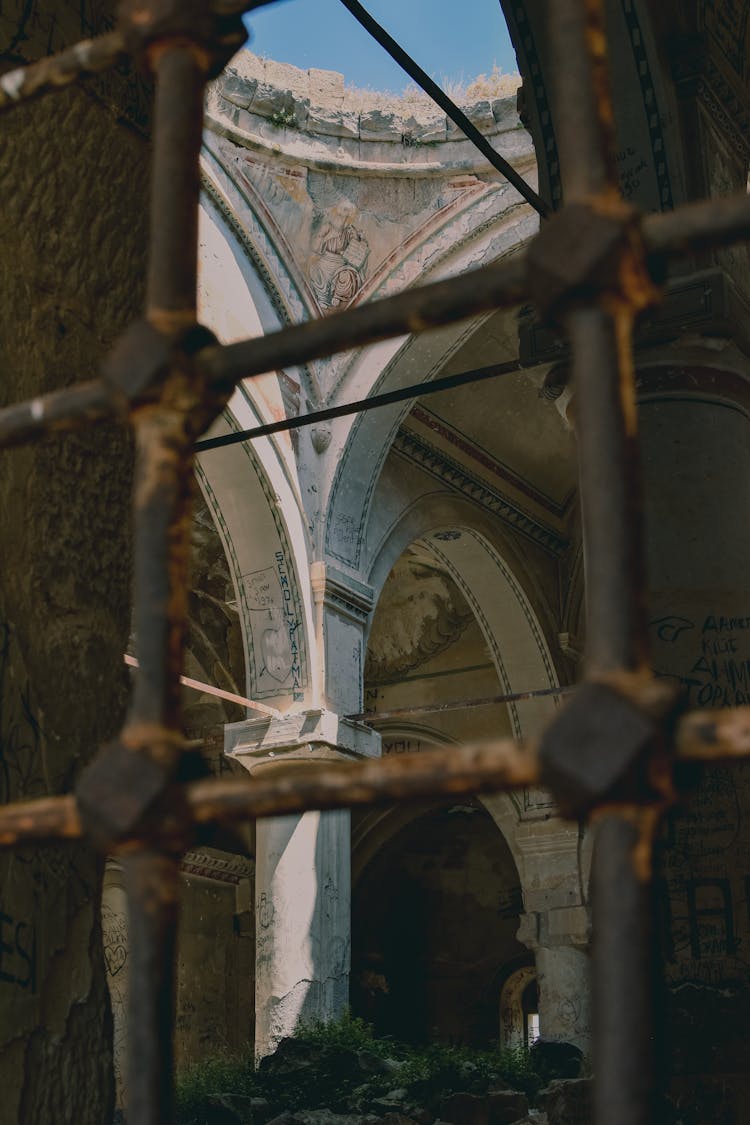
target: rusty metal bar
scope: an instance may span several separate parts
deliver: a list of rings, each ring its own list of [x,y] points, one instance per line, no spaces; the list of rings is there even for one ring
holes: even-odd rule
[[[740,707],[730,709],[698,711],[689,713],[681,718],[677,725],[675,736],[675,752],[678,759],[708,761],[750,757],[750,707]]]
[[[23,67],[8,71],[0,76],[0,111],[10,108],[22,102],[73,83],[82,77],[108,69],[123,59],[127,54],[123,34],[117,29],[92,40],[84,40],[63,51]]]
[[[517,305],[528,299],[529,291],[524,257],[519,255],[457,277],[402,292],[379,301],[361,305],[267,335],[225,346],[205,349],[198,357],[198,366],[213,383],[233,384],[244,378],[291,366],[397,336],[420,332],[497,309]]]
[[[197,366],[217,385],[232,385],[238,380],[406,333],[415,333],[530,299],[523,254],[492,268],[488,278],[486,268],[329,316],[321,320],[224,347],[207,347],[197,355]],[[691,204],[675,212],[645,216],[642,225],[644,247],[655,269],[658,258],[750,238],[750,197],[744,194],[724,199]],[[124,403],[105,382],[93,381],[0,410],[0,449],[30,441],[47,433],[76,428],[121,413]],[[241,439],[234,434],[200,443],[199,449],[209,449]],[[309,416],[310,423],[337,416],[347,408],[342,406]],[[297,421],[290,419],[275,424],[263,434],[294,427]],[[153,400],[153,390],[148,388],[135,402]],[[521,364],[510,363],[508,369],[520,369]],[[431,385],[426,385],[421,394],[430,393]],[[375,400],[367,400],[366,405],[376,405]],[[261,436],[253,430],[249,436]]]
[[[200,191],[199,156],[202,138],[203,102],[205,71],[192,49],[180,44],[157,45],[151,50],[155,55],[156,96],[155,113],[157,122],[153,150],[151,197],[150,251],[147,285],[147,314],[150,321],[168,333],[195,321],[197,275],[197,244],[198,204]]]
[[[573,376],[586,579],[587,640],[585,657],[588,674],[597,675],[640,665],[645,654],[645,616],[642,611],[642,589],[636,568],[640,543],[638,527],[636,424],[635,389],[631,371],[617,368],[628,362],[628,340],[622,338],[630,326],[616,323],[613,317],[598,309],[582,308],[568,314],[567,330],[573,346]]]
[[[398,799],[463,795],[540,784],[535,744],[520,745],[508,740],[474,746],[466,745],[345,764],[318,764],[313,772],[300,766],[300,772],[282,770],[248,779],[208,780],[185,787],[186,802],[198,823],[232,821],[297,812],[313,808],[330,809]],[[694,712],[683,717],[677,727],[676,748],[678,760],[713,760],[750,756],[750,707],[711,712]],[[71,795],[0,805],[0,848],[31,841],[80,838],[83,833],[75,798]],[[559,687],[556,693],[572,690]]]
[[[632,351],[633,304],[614,278],[614,293],[599,292],[587,306],[570,310],[564,321],[572,350],[587,607],[586,673],[589,678],[637,668],[646,655],[645,615],[641,611],[643,588],[641,574],[640,493],[636,444],[636,406]],[[625,813],[612,813],[599,827],[594,843],[592,994],[593,998],[594,1114],[596,1125],[647,1125],[651,1120],[654,1073],[652,983],[644,969],[651,951],[647,869],[636,870],[635,849],[640,834]],[[607,71],[603,0],[555,0],[549,6],[550,38],[554,48],[559,111],[556,124],[566,204],[596,200],[599,207],[618,206],[613,111]],[[629,247],[630,264],[638,269],[637,250]]]
[[[251,818],[284,815],[312,809],[330,810],[431,796],[456,797],[535,785],[539,777],[535,744],[522,745],[506,739],[484,744],[432,749],[419,753],[341,764],[297,762],[280,763],[246,781],[234,780],[197,782],[187,787],[186,797],[196,823],[208,823],[218,819],[223,823]]]
[[[653,1057],[653,1007],[655,1000],[655,946],[653,930],[652,889],[648,879],[634,874],[634,857],[642,843],[643,825],[625,816],[607,816],[596,830],[592,872],[593,950],[592,1008],[594,1063],[594,1108],[596,1125],[635,1125],[655,1119],[656,1099]]]
[[[79,839],[83,834],[83,829],[79,815],[76,799],[72,794],[62,796],[42,798],[37,800],[0,805],[0,847],[8,847],[28,841],[71,839]]]
[[[174,1115],[173,1074],[173,1021],[175,1006],[176,943],[179,901],[179,861],[176,857],[151,851],[140,851],[123,857],[123,874],[128,904],[128,930],[129,960],[127,1012],[128,1020],[127,1109],[128,1121],[136,1125],[169,1125]]]
[[[140,669],[121,740],[124,747],[149,759],[160,769],[162,791],[175,769],[182,749],[180,687],[187,618],[187,574],[190,549],[194,425],[206,410],[207,391],[184,358],[173,355],[160,383],[160,400],[133,412],[136,437],[134,623]],[[164,339],[178,341],[195,325],[196,311],[199,178],[203,93],[210,60],[197,44],[179,34],[170,39],[157,38],[146,47],[146,56],[156,78],[155,119],[151,185],[150,238],[146,304],[147,321]],[[131,966],[128,979],[128,1117],[137,1125],[169,1125],[173,1120],[173,1078],[172,1035],[179,865],[176,856],[146,850],[127,856],[124,864],[130,916]],[[163,840],[163,848],[184,846],[188,837],[178,824],[174,841]],[[136,368],[125,378],[126,386],[137,386],[144,373]]]
[[[193,486],[191,450],[183,419],[170,408],[152,407],[140,412],[136,422],[136,473],[135,496],[136,545],[134,569],[134,624],[139,665],[143,673],[136,678],[128,725],[147,724],[177,733],[180,729],[180,675],[182,670],[187,608],[186,578],[190,547],[190,517]]]
[[[604,114],[611,120],[611,102],[606,82],[602,83],[601,58],[594,58],[593,39],[603,35],[600,6],[597,0],[554,0],[548,7],[548,29],[554,64],[554,81],[558,110],[554,116],[556,138],[561,157],[565,203],[603,191],[614,191],[616,179],[610,130],[603,131]],[[608,107],[604,108],[602,98],[606,99]]]
[[[742,193],[724,198],[713,198],[685,205],[674,211],[645,215],[642,220],[643,239],[647,251],[654,259],[664,255],[676,256],[686,252],[719,247],[750,239],[750,194]]]
[[[93,380],[42,396],[21,404],[15,404],[0,411],[0,448],[7,448],[31,441],[43,435],[79,428],[91,422],[119,414],[125,414],[125,402],[103,380]]]
[[[397,63],[428,95],[446,114],[486,159],[519,193],[537,212],[541,217],[545,217],[550,209],[537,193],[494,148],[475,125],[386,30],[372,16],[358,0],[340,0],[360,24],[386,51]]]
[[[277,762],[273,771],[246,779],[209,780],[184,787],[185,799],[196,823],[207,823],[215,818],[225,822],[279,815],[315,808],[334,809],[390,800],[486,792],[537,784],[539,775],[534,744],[522,746],[508,739],[489,743],[433,749],[420,753],[347,763],[317,763],[312,770],[307,763],[291,762],[284,767]],[[63,837],[73,839],[84,835],[74,796],[66,796],[0,806],[0,848],[30,841]]]

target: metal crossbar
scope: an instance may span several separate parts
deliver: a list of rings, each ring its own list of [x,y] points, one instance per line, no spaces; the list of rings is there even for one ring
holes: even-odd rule
[[[602,0],[549,0],[548,23],[555,54],[565,206],[542,229],[523,257],[263,337],[221,348],[196,321],[198,170],[204,86],[245,39],[240,16],[264,1],[123,0],[117,31],[1,79],[0,107],[10,105],[133,55],[150,67],[156,81],[150,247],[146,309],[105,361],[102,379],[0,411],[0,445],[11,446],[108,417],[125,421],[135,430],[135,621],[140,671],[123,729],[84,772],[74,794],[0,807],[0,845],[88,837],[103,852],[121,854],[130,908],[129,1119],[132,1125],[168,1125],[172,1120],[172,1017],[179,860],[199,826],[286,813],[541,784],[549,787],[565,814],[599,819],[594,865],[594,977],[595,1110],[597,1125],[643,1125],[651,1119],[653,1093],[650,874],[653,835],[674,794],[676,760],[738,757],[750,753],[750,709],[677,715],[676,701],[649,670],[644,619],[632,332],[635,315],[660,297],[653,280],[665,257],[750,237],[749,197],[695,204],[670,214],[640,217],[618,194]],[[178,783],[182,747],[179,685],[183,658],[192,471],[195,441],[223,409],[235,384],[244,378],[401,334],[416,332],[528,300],[563,324],[571,350],[576,401],[588,613],[585,681],[535,746],[502,741],[374,762],[322,766],[314,775]]]

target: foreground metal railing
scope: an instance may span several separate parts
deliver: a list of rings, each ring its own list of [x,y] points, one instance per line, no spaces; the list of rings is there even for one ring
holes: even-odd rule
[[[634,317],[660,296],[653,281],[670,255],[750,237],[749,197],[701,203],[670,214],[641,217],[619,197],[601,0],[549,0],[548,15],[558,88],[560,149],[566,200],[563,210],[544,224],[526,256],[244,343],[220,347],[196,320],[198,168],[204,86],[245,39],[240,14],[269,1],[123,0],[116,32],[0,79],[0,109],[134,54],[156,79],[150,247],[146,310],[104,362],[102,379],[0,411],[0,444],[7,447],[110,416],[129,423],[135,432],[135,616],[140,672],[123,729],[84,772],[74,794],[0,808],[0,845],[88,837],[103,852],[122,856],[130,907],[129,1118],[131,1125],[167,1125],[172,1119],[172,1012],[179,859],[200,825],[321,808],[330,809],[397,799],[475,793],[535,784],[548,786],[566,815],[599,819],[594,867],[594,982],[595,1108],[597,1125],[640,1125],[650,1120],[653,1094],[650,877],[652,842],[661,814],[674,798],[674,766],[677,758],[707,759],[750,754],[750,709],[678,716],[676,699],[649,671],[645,629],[632,337]],[[535,747],[503,742],[377,762],[320,767],[316,774],[182,784],[176,780],[183,745],[179,688],[186,619],[186,577],[194,442],[222,410],[239,379],[404,333],[417,331],[528,300],[563,326],[571,346],[579,446],[588,614],[585,682]]]

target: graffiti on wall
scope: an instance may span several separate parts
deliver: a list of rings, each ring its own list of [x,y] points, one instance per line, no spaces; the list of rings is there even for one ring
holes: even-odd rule
[[[666,819],[660,850],[661,879],[659,901],[661,941],[665,956],[667,978],[672,985],[691,984],[721,986],[747,979],[750,968],[750,917],[747,898],[750,881],[750,768],[741,763],[731,766],[707,766],[693,792]],[[708,605],[705,612],[685,612],[683,608],[654,618],[650,623],[656,674],[670,679],[680,688],[687,705],[692,708],[722,708],[750,704],[750,615],[735,607]]]
[[[304,701],[304,683],[300,647],[301,622],[298,615],[286,560],[283,551],[276,551],[273,565],[245,576],[244,580],[250,617],[254,651],[260,655],[256,661],[255,691],[258,696],[274,694],[283,690],[291,691],[294,702]]]

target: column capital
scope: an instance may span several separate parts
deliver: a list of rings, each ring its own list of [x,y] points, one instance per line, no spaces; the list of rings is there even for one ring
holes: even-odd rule
[[[224,754],[237,760],[250,771],[262,763],[297,760],[312,761],[349,760],[361,758],[378,758],[381,753],[381,736],[366,724],[353,721],[328,709],[308,709],[277,718],[264,716],[226,725],[224,729]]]
[[[591,930],[590,909],[585,905],[573,906],[554,908],[540,912],[528,912],[520,916],[517,940],[535,953],[542,949],[570,948],[586,952],[589,946]]]
[[[315,601],[330,610],[357,623],[366,623],[373,606],[374,593],[372,587],[357,578],[327,563],[318,561],[313,563],[310,568],[311,586]]]

